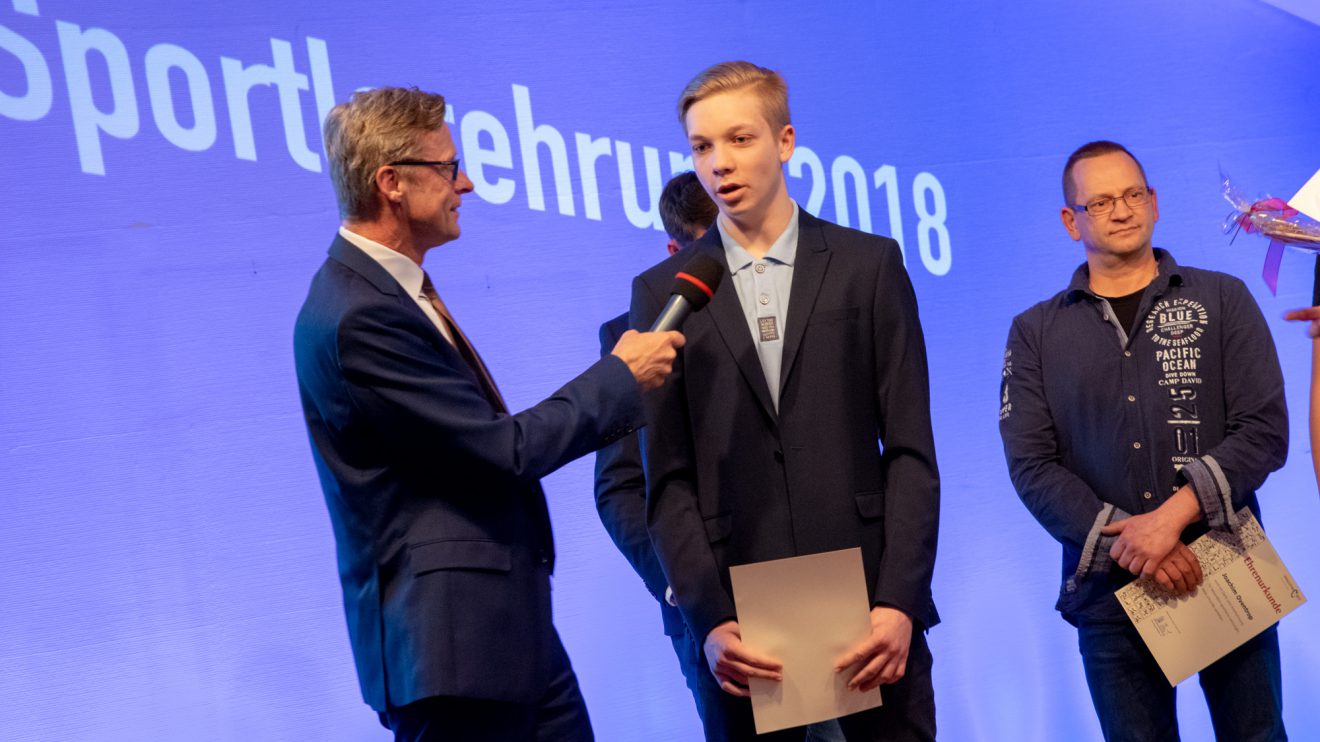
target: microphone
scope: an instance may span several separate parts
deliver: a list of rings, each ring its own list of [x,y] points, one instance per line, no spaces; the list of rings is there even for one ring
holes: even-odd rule
[[[676,274],[670,298],[651,328],[652,332],[677,330],[691,313],[701,310],[712,298],[724,274],[724,265],[707,255],[702,254],[694,257],[686,263],[681,271]]]

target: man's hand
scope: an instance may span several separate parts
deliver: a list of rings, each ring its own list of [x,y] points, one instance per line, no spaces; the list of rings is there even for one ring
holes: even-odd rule
[[[1179,542],[1155,571],[1154,578],[1158,583],[1178,596],[1189,594],[1203,582],[1203,573],[1196,555],[1184,544]]]
[[[1294,310],[1287,312],[1284,316],[1286,320],[1295,321],[1309,321],[1308,334],[1311,338],[1320,338],[1320,306]]]
[[[677,355],[677,349],[682,347],[685,341],[681,333],[675,331],[640,333],[630,329],[622,335],[611,352],[626,363],[643,391],[648,391],[659,387],[672,371],[673,363]]]
[[[1134,516],[1105,526],[1100,533],[1118,536],[1109,554],[1120,567],[1140,577],[1155,578],[1157,570],[1179,543],[1179,538],[1183,530],[1200,516],[1200,504],[1190,486],[1184,485],[1176,494],[1154,511]]]
[[[910,616],[898,609],[886,606],[876,606],[870,612],[871,630],[869,636],[860,642],[839,659],[835,665],[836,673],[861,664],[860,668],[848,682],[848,687],[866,692],[881,685],[895,683],[904,676],[910,647],[913,624]]]
[[[726,621],[710,631],[704,642],[704,654],[710,669],[724,691],[737,697],[749,697],[748,677],[758,677],[778,681],[782,681],[782,664],[777,661],[753,652],[742,644],[739,625],[736,621]]]

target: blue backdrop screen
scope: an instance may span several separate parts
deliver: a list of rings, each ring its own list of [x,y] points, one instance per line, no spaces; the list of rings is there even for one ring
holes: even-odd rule
[[[298,407],[290,344],[293,319],[338,222],[318,129],[327,109],[359,88],[404,83],[446,95],[457,147],[477,190],[463,202],[463,238],[429,254],[426,267],[516,408],[537,402],[596,358],[598,324],[626,309],[630,278],[665,255],[655,201],[665,180],[691,165],[673,103],[692,74],[715,61],[747,57],[787,77],[799,147],[787,170],[792,194],[805,209],[835,222],[899,238],[919,299],[929,350],[944,503],[934,592],[945,621],[931,633],[941,736],[954,740],[1099,739],[1071,630],[1053,611],[1059,548],[1019,504],[1005,472],[996,425],[1002,347],[1012,315],[1063,288],[1083,254],[1059,224],[1059,174],[1068,151],[1093,138],[1121,140],[1141,157],[1163,208],[1154,239],[1182,262],[1242,275],[1270,319],[1286,375],[1293,430],[1290,462],[1261,491],[1266,526],[1302,587],[1320,591],[1314,536],[1320,513],[1305,427],[1309,342],[1279,315],[1310,300],[1311,259],[1288,253],[1276,298],[1259,279],[1264,243],[1222,234],[1221,168],[1251,192],[1289,197],[1320,165],[1317,16],[1302,3],[1237,0],[1076,3],[840,3],[732,2],[497,4],[240,2],[203,4],[6,0],[0,8],[0,155],[5,218],[0,233],[0,690],[0,737],[7,739],[385,739],[358,693],[339,596],[332,539]],[[699,726],[652,600],[605,535],[594,510],[590,457],[545,480],[560,551],[554,609],[602,740],[697,739]],[[1320,734],[1320,618],[1308,605],[1283,621],[1285,717],[1297,739]],[[1205,708],[1191,684],[1181,709],[1186,739],[1209,738]]]

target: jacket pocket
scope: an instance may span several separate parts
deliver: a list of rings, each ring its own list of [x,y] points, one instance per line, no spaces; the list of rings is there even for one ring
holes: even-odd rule
[[[488,540],[440,540],[416,544],[409,547],[409,559],[413,575],[420,575],[439,570],[455,569],[488,571],[507,573],[512,569],[512,557],[508,545]]]
[[[857,319],[860,310],[856,307],[846,307],[844,308],[813,312],[808,321],[808,325],[812,325]]]
[[[727,512],[710,517],[704,519],[704,523],[705,529],[709,542],[714,543],[727,539],[732,531],[732,512]]]
[[[885,496],[883,491],[856,492],[855,499],[859,515],[865,520],[884,518]]]

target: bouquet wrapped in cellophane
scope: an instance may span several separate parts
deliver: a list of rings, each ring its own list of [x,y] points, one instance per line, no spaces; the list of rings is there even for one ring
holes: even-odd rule
[[[1283,199],[1268,197],[1254,201],[1249,200],[1231,181],[1227,176],[1222,176],[1223,194],[1234,209],[1224,221],[1224,231],[1235,239],[1239,231],[1261,234],[1270,240],[1263,272],[1263,277],[1271,292],[1277,294],[1278,274],[1285,246],[1309,252],[1320,257],[1320,222],[1310,218],[1293,208]]]

